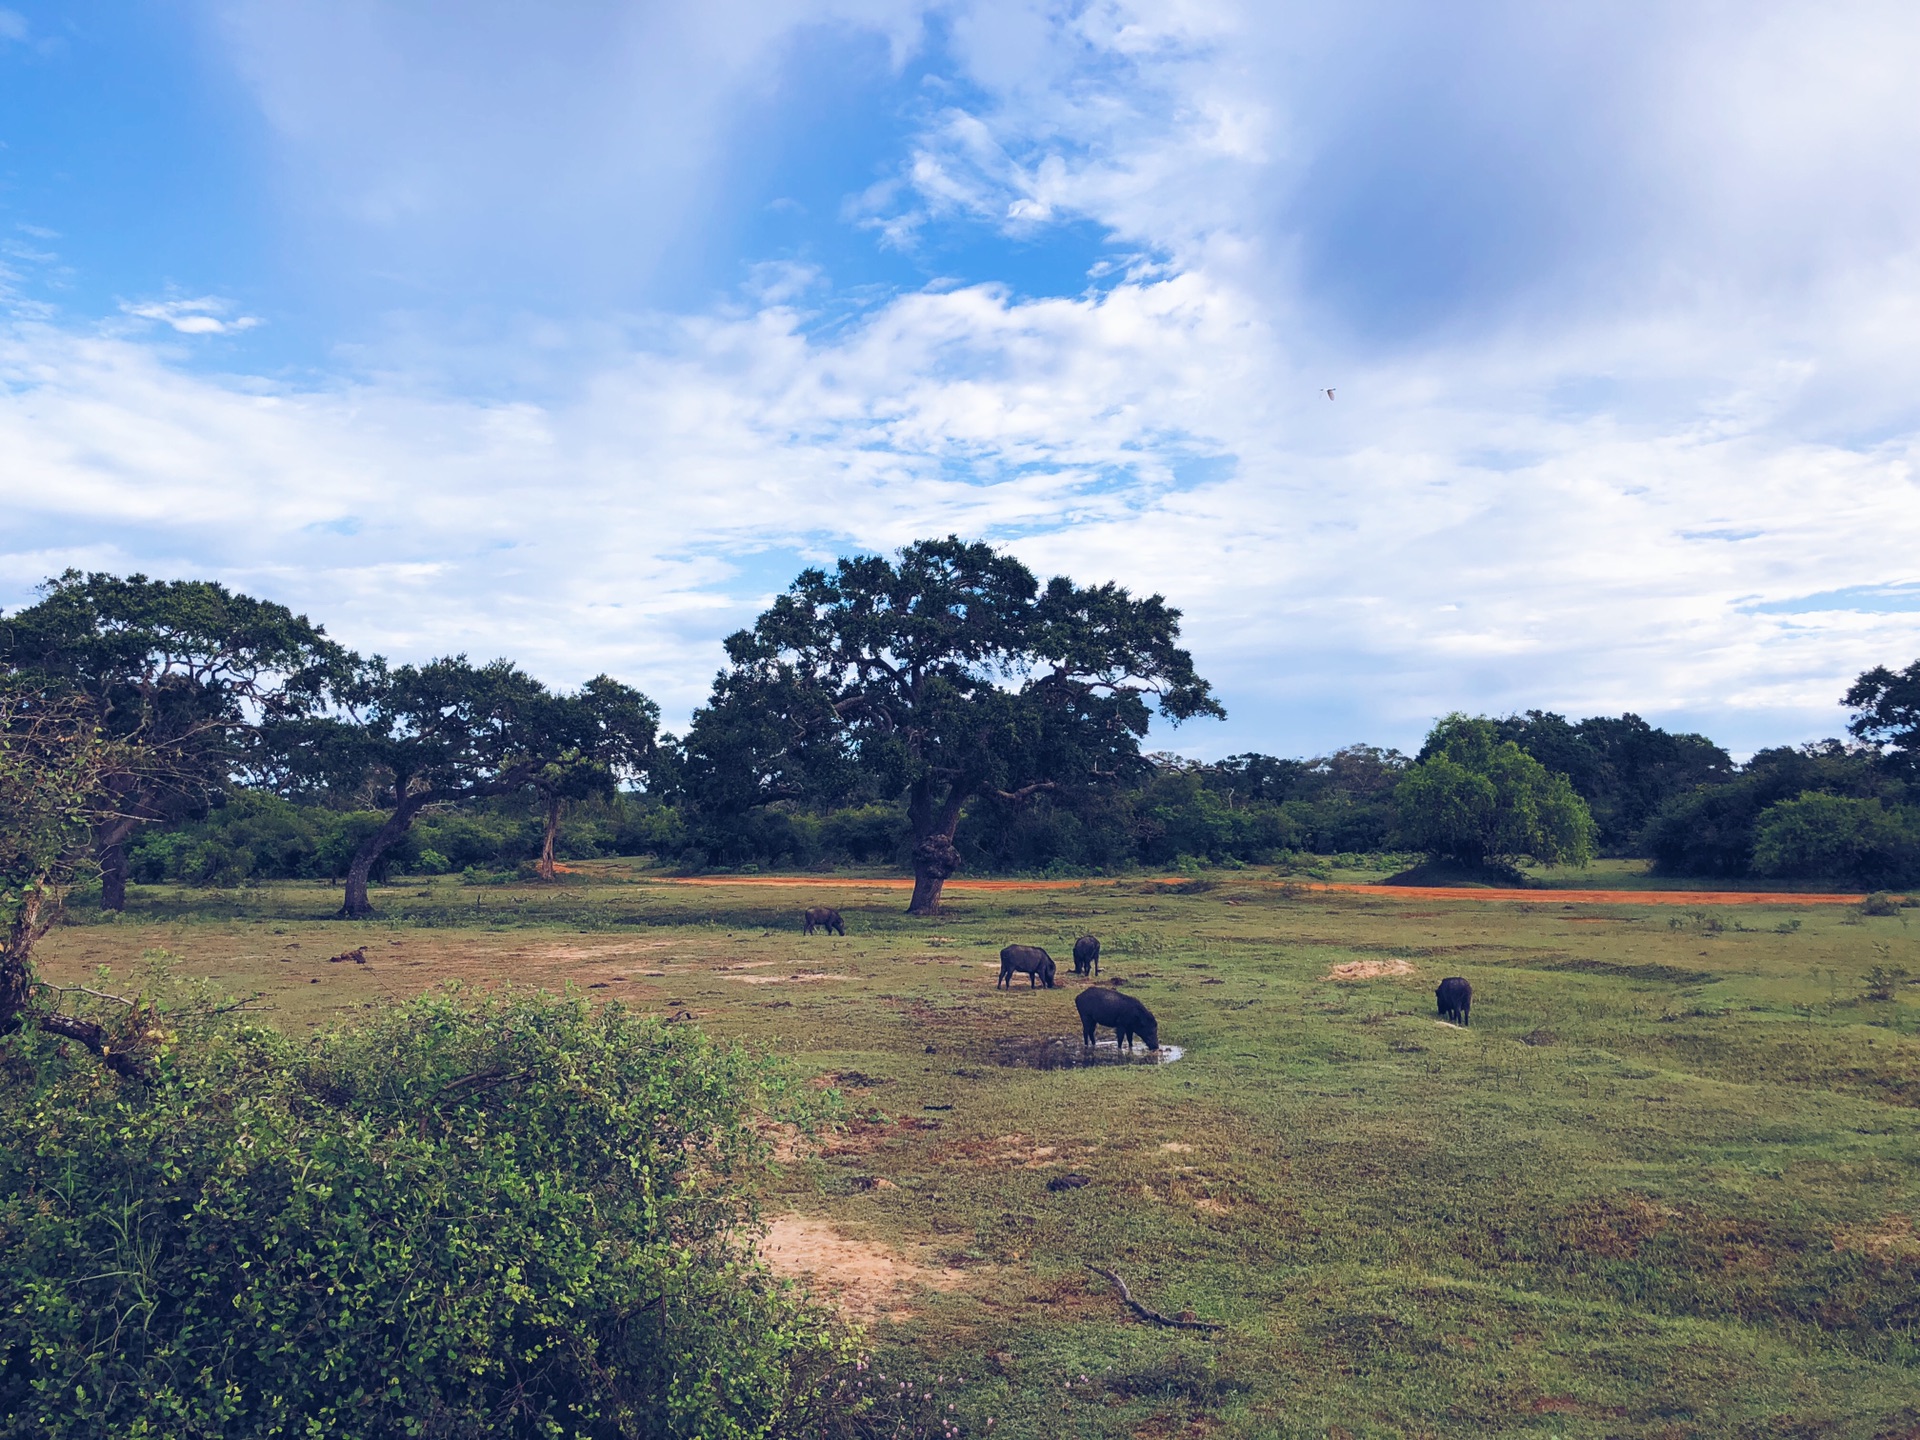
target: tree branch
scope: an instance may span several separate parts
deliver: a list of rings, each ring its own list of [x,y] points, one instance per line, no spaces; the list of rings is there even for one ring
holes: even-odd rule
[[[1000,799],[1011,802],[1017,802],[1043,791],[1056,791],[1061,787],[1055,781],[1043,781],[1028,784],[1012,791],[1000,790],[996,789],[990,792]]]
[[[98,1023],[56,1013],[34,1017],[41,1030],[78,1042],[97,1054],[108,1068],[128,1079],[145,1082],[151,1078],[143,1061],[130,1050],[112,1048],[110,1033]]]

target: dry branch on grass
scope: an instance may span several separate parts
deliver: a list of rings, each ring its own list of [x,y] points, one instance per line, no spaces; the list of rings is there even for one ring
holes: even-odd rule
[[[1217,1331],[1225,1328],[1221,1323],[1203,1321],[1191,1317],[1191,1312],[1183,1312],[1182,1317],[1170,1317],[1146,1306],[1133,1298],[1125,1282],[1116,1272],[1096,1266],[1089,1266],[1093,1271],[1112,1282],[1117,1288],[1124,1304],[1143,1320],[1163,1327],[1209,1331]]]

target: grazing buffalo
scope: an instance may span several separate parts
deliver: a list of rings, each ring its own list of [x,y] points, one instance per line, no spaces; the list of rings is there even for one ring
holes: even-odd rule
[[[1438,1014],[1442,1019],[1463,1027],[1470,1024],[1471,986],[1465,978],[1451,977],[1442,980],[1436,990]]]
[[[1103,987],[1088,987],[1074,998],[1082,1023],[1084,1045],[1094,1045],[1098,1026],[1108,1026],[1114,1030],[1118,1047],[1123,1051],[1130,1050],[1137,1036],[1149,1050],[1160,1050],[1156,1019],[1140,1001],[1117,990]]]
[[[1037,988],[1037,984],[1042,983],[1049,989],[1055,986],[1055,964],[1044,949],[1034,946],[1010,944],[1001,951],[1001,971],[995,987],[1010,986],[1013,974],[1017,972],[1029,974],[1030,988]]]
[[[1099,972],[1100,943],[1097,938],[1089,934],[1081,936],[1073,945],[1074,973],[1080,975],[1090,974],[1097,976]]]
[[[844,937],[845,933],[844,921],[837,910],[824,907],[808,908],[803,914],[803,926],[805,935],[812,935],[819,928]]]

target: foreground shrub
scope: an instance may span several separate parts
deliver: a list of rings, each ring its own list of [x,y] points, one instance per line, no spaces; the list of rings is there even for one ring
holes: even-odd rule
[[[547,996],[480,999],[453,990],[392,1009],[363,1026],[301,1043],[230,1017],[180,1024],[165,1037],[150,1086],[118,1078],[45,1037],[21,1033],[5,1042],[0,1111],[0,1436],[739,1437],[790,1434],[845,1381],[841,1349],[818,1315],[796,1304],[737,1244],[752,1215],[737,1175],[755,1152],[750,1107],[770,1082],[756,1062],[690,1028]]]

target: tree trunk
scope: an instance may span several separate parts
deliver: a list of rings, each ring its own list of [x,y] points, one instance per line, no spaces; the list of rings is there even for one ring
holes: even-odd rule
[[[106,846],[98,855],[102,878],[101,907],[103,911],[119,912],[124,910],[128,872],[128,859],[125,843]]]
[[[550,882],[557,879],[555,859],[555,849],[561,814],[562,800],[556,792],[547,796],[547,807],[542,853],[536,869],[540,879]]]
[[[908,914],[924,916],[938,914],[943,883],[959,868],[960,857],[952,842],[962,807],[968,793],[959,782],[951,786],[943,803],[935,811],[931,786],[923,781],[909,800],[908,808],[916,839],[912,855],[915,874],[915,883]]]
[[[915,883],[909,910],[909,914],[925,916],[938,913],[944,883],[959,868],[959,854],[951,842],[952,829],[951,825],[946,832],[929,835],[916,844],[913,851]]]
[[[383,825],[360,845],[351,862],[345,880],[345,891],[340,917],[347,919],[371,918],[373,912],[368,896],[368,885],[371,869],[385,851],[405,835],[417,813],[431,801],[431,795],[422,794],[403,801]]]
[[[44,886],[31,885],[20,898],[5,936],[0,938],[0,1034],[8,1034],[18,1027],[20,1014],[27,1008],[33,980],[30,957],[33,946],[49,927],[54,908],[49,906],[49,898]]]
[[[95,831],[95,858],[101,869],[102,883],[101,908],[105,911],[119,912],[124,910],[128,868],[126,843],[137,822],[121,819],[99,825]]]

